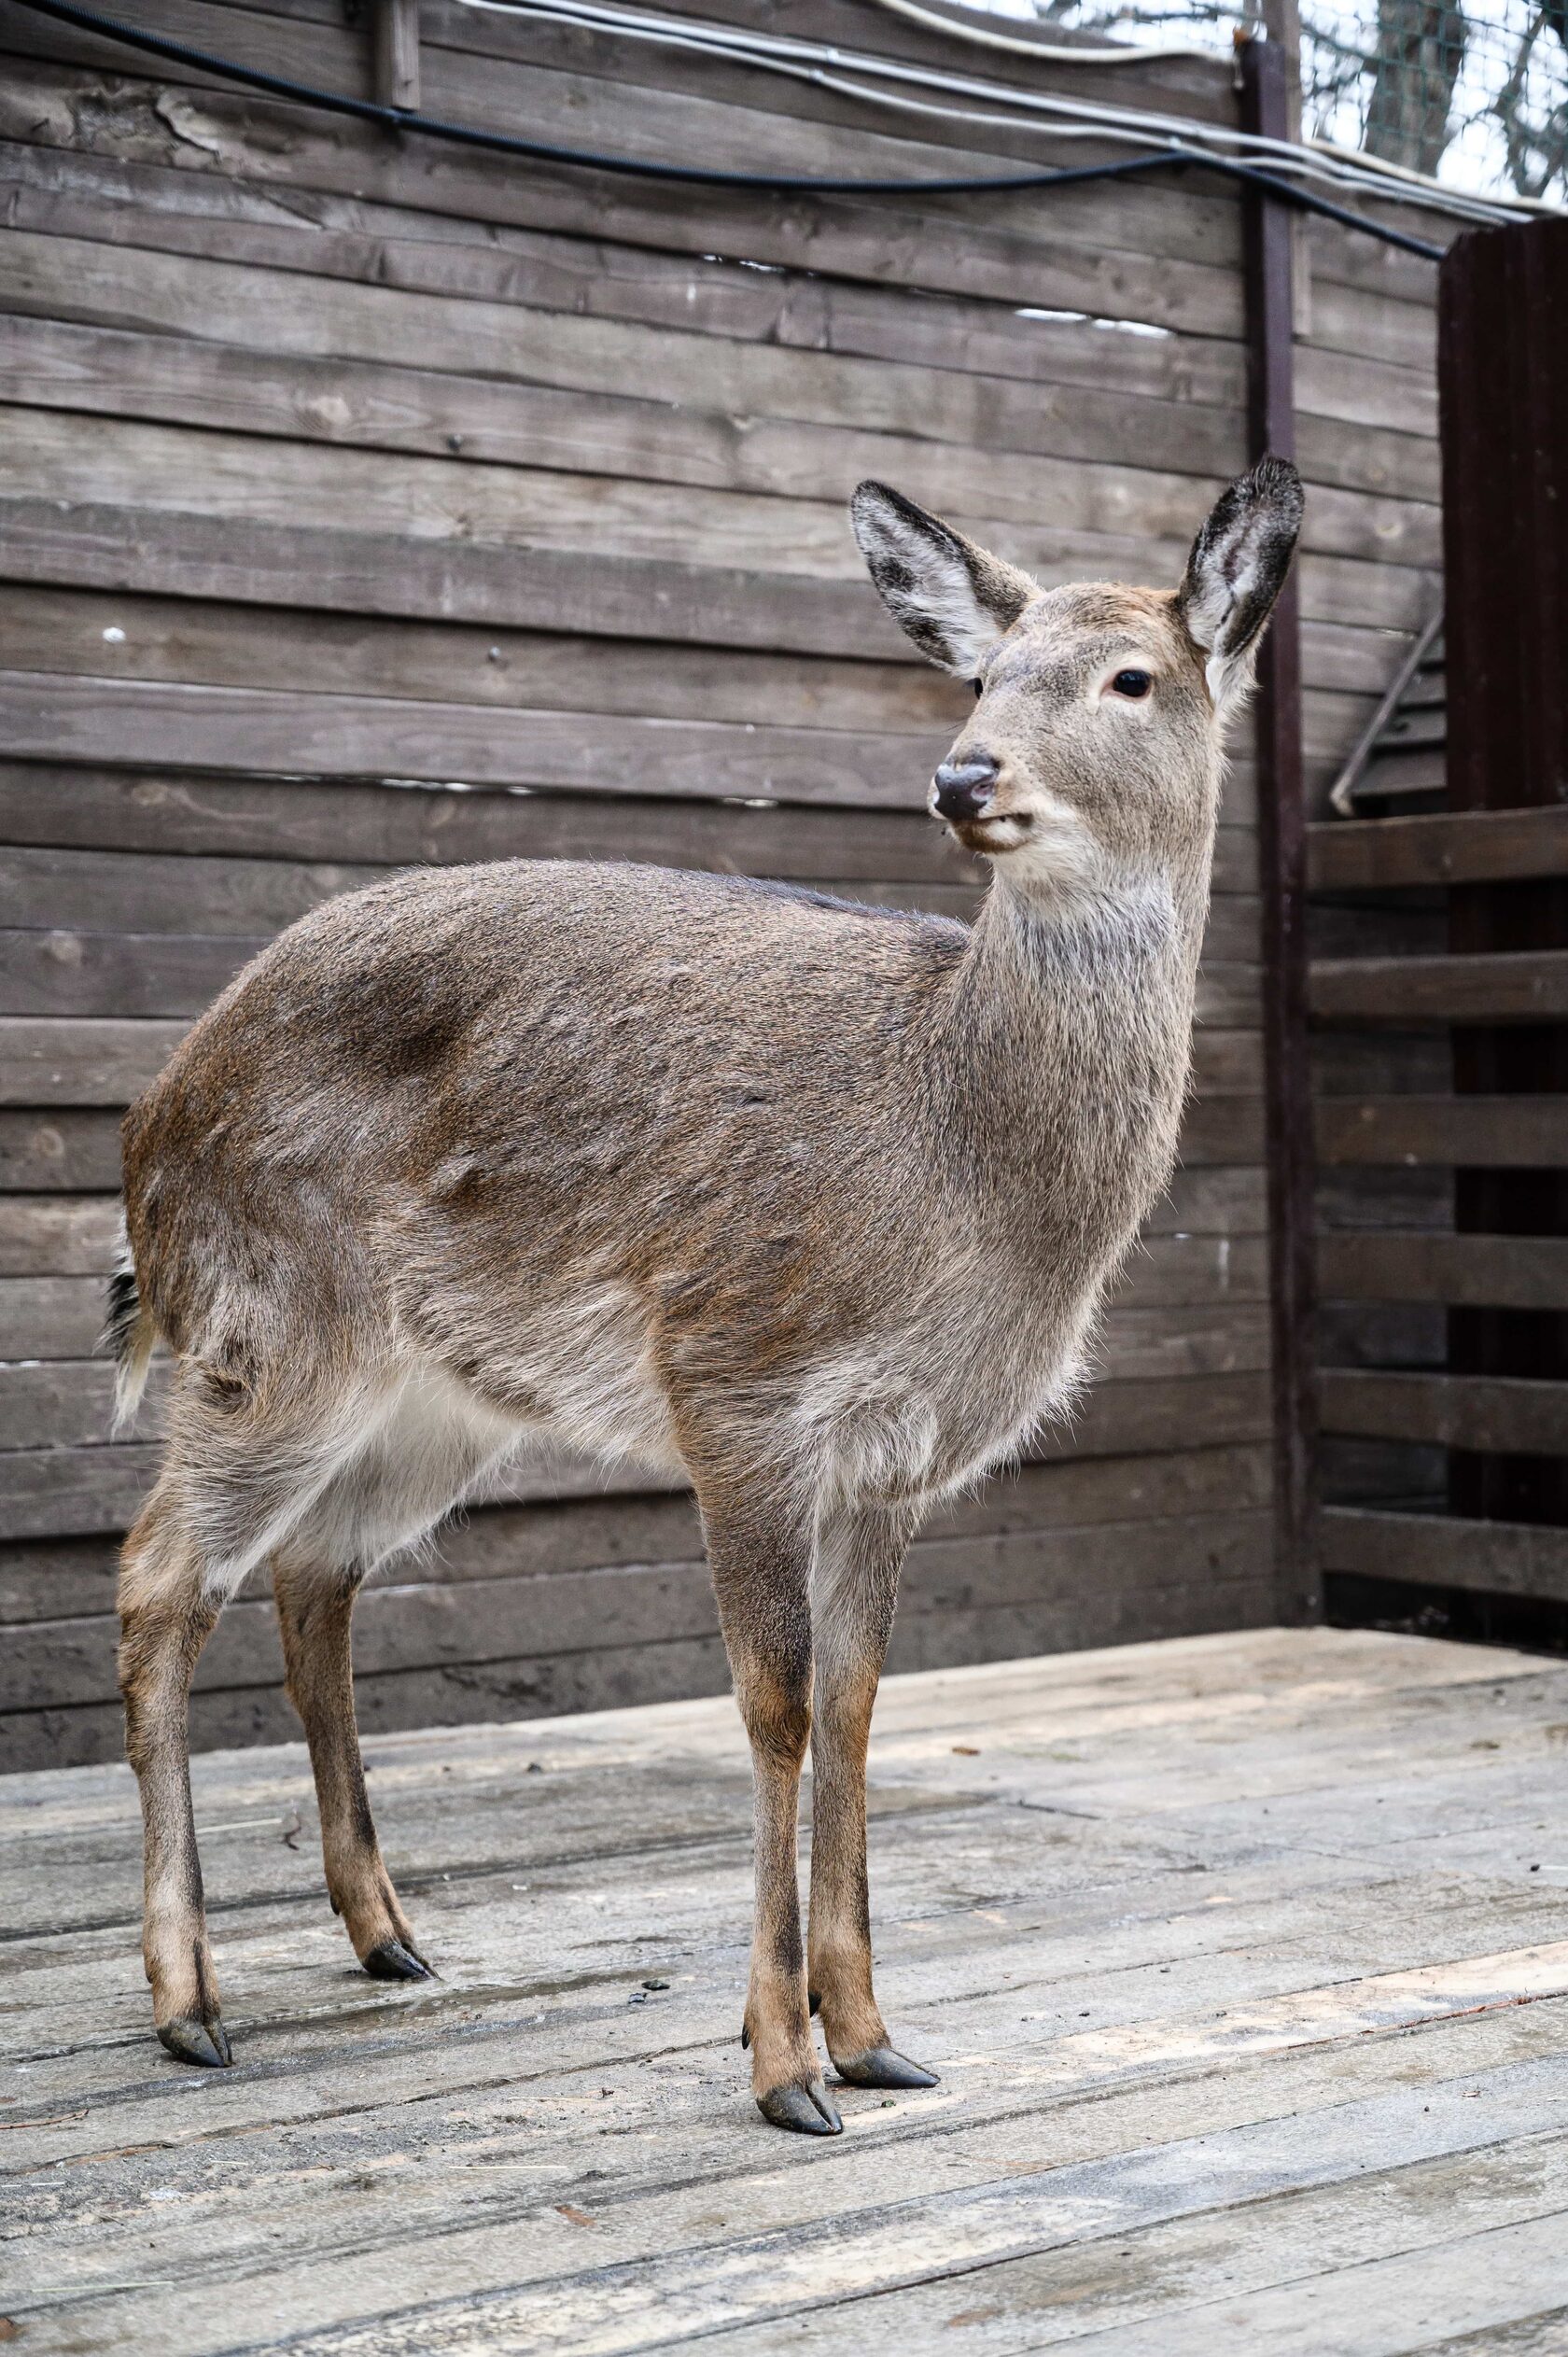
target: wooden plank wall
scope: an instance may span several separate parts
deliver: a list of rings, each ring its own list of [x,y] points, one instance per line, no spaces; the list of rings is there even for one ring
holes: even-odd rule
[[[1562,518],[1568,487],[1568,220],[1558,216],[1465,241],[1446,261],[1439,304],[1446,499],[1446,674],[1427,672],[1403,721],[1436,752],[1385,756],[1363,784],[1368,798],[1411,785],[1393,815],[1314,829],[1313,868],[1337,954],[1314,969],[1312,998],[1329,1042],[1359,1025],[1374,1093],[1323,1105],[1324,1155],[1361,1187],[1362,1233],[1338,1228],[1320,1240],[1326,1287],[1340,1297],[1340,1360],[1324,1387],[1341,1480],[1323,1522],[1331,1609],[1447,1633],[1559,1644],[1568,1630],[1568,737],[1561,659],[1568,553]],[[1412,791],[1445,795],[1448,807],[1408,816]]]
[[[151,1440],[105,1441],[106,1370],[91,1357],[114,1211],[118,1114],[225,977],[291,917],[395,865],[507,855],[607,854],[813,880],[879,901],[965,912],[980,887],[920,815],[922,783],[964,709],[963,692],[913,662],[866,587],[844,513],[855,480],[883,475],[1052,580],[1109,574],[1169,582],[1219,484],[1245,463],[1239,216],[1229,191],[1196,179],[1016,198],[746,198],[518,164],[277,105],[78,35],[0,0],[0,1765],[113,1753],[113,1544],[148,1476]],[[1184,1167],[1106,1327],[1102,1381],[1071,1437],[945,1521],[916,1550],[894,1648],[902,1667],[1247,1623],[1272,1617],[1253,766],[1240,748],[1226,799]],[[357,1638],[364,1720],[377,1727],[570,1708],[717,1689],[724,1674],[690,1503],[673,1494],[595,1494],[568,1468],[469,1522],[365,1599]],[[1428,602],[1438,546],[1429,267],[1318,224],[1303,236],[1300,453],[1312,486],[1303,567],[1308,759],[1322,782],[1359,731]],[[425,0],[422,103],[444,117],[646,155],[862,175],[1001,169],[1042,151],[1033,134],[904,118],[754,69]],[[138,23],[324,86],[366,91],[371,44],[333,0],[146,0]],[[232,1607],[198,1678],[197,1742],[271,1740],[289,1731],[266,1602]],[[860,0],[723,0],[725,19],[973,72],[975,51]],[[1235,121],[1229,67],[1178,61],[1118,71],[1009,60],[1019,82]]]

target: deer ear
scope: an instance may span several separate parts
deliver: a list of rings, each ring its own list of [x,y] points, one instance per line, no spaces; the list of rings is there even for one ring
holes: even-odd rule
[[[858,487],[849,505],[853,528],[875,584],[892,615],[930,661],[963,678],[973,678],[983,656],[1040,591],[1029,576],[999,560],[889,486],[869,480]]]
[[[1196,539],[1177,597],[1177,610],[1194,643],[1206,656],[1206,676],[1216,710],[1226,711],[1250,687],[1254,651],[1286,575],[1302,520],[1303,496],[1298,471],[1287,461],[1267,456],[1225,489]]]

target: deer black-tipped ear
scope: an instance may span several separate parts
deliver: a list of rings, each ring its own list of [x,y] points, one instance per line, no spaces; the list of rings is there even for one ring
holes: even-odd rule
[[[973,677],[982,657],[1038,594],[1038,585],[1026,574],[1003,563],[891,488],[871,480],[859,485],[849,504],[853,527],[874,583],[894,618],[930,661],[963,678]]]
[[[1250,685],[1253,655],[1286,575],[1301,525],[1304,503],[1300,479],[1294,464],[1267,456],[1225,489],[1195,540],[1177,599],[1178,610],[1192,640],[1205,654],[1208,683],[1216,709],[1222,711]]]

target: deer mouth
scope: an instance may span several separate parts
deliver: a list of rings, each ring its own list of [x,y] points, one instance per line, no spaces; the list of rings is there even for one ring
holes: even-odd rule
[[[990,812],[948,822],[954,835],[970,850],[994,856],[1019,848],[1032,833],[1032,821],[1026,813]]]

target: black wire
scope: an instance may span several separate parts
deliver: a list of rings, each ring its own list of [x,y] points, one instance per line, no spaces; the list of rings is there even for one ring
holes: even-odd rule
[[[1261,189],[1295,209],[1315,213],[1422,258],[1440,262],[1446,249],[1350,210],[1259,168],[1207,150],[1173,144],[1156,151],[1112,162],[1052,171],[904,180],[754,174],[643,160],[566,147],[445,121],[424,113],[328,91],[130,26],[70,0],[15,0],[16,5],[203,72],[304,105],[460,145],[539,161],[654,180],[789,194],[941,195],[1055,188],[1120,178],[1159,169],[1202,169]]]

